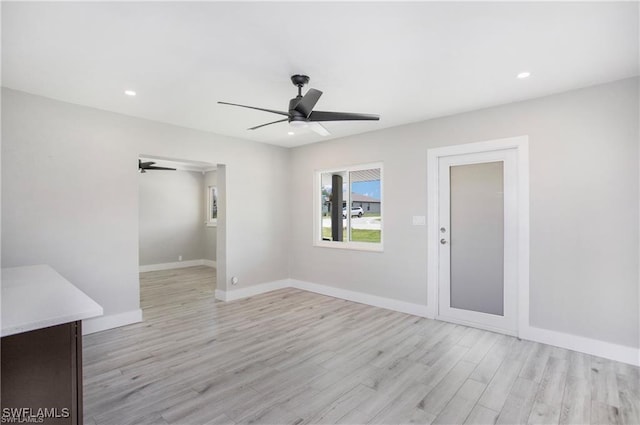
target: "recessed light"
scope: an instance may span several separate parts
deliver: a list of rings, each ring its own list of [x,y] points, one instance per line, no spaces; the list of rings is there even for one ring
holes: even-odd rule
[[[286,134],[290,135],[294,135],[295,133],[292,131],[290,131]]]
[[[517,75],[518,80],[519,79],[523,79],[527,78],[531,75],[530,72],[522,72]]]
[[[136,96],[136,92],[132,90],[125,90],[124,93],[129,96]]]

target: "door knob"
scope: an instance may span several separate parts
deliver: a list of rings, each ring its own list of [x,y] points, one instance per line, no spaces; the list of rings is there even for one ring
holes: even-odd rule
[[[441,238],[440,243],[444,245],[445,244],[448,242],[444,239],[442,239]]]

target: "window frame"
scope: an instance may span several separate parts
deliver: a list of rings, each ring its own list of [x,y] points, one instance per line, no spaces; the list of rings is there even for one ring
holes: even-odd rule
[[[313,203],[314,212],[313,215],[313,246],[316,247],[342,249],[375,252],[384,252],[384,246],[384,171],[383,162],[376,162],[315,170],[314,174]],[[342,241],[326,241],[322,239],[322,174],[329,173],[346,173],[348,189],[344,200],[349,212],[351,207],[351,186],[350,173],[356,171],[367,170],[370,169],[380,169],[380,212],[381,222],[379,243],[371,242],[361,242],[348,240]],[[351,215],[348,213],[347,218],[346,235],[349,240],[351,236]]]
[[[207,202],[206,213],[206,218],[205,223],[207,227],[217,227],[217,218],[212,218],[213,196],[215,196],[217,204],[218,198],[218,194],[217,185],[211,185],[207,187],[207,194],[206,198]]]

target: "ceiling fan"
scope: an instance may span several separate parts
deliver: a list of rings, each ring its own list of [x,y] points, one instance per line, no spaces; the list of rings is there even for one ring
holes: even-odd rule
[[[370,114],[339,112],[319,111],[314,111],[313,109],[321,96],[322,92],[311,87],[303,97],[302,92],[302,87],[308,83],[310,79],[307,75],[295,75],[291,76],[292,83],[298,87],[298,95],[289,101],[289,107],[288,112],[238,104],[218,101],[219,104],[236,106],[268,112],[286,116],[286,118],[249,128],[249,130],[255,130],[259,128],[278,123],[288,121],[293,127],[308,127],[313,131],[321,135],[325,136],[330,134],[326,128],[320,124],[320,122],[333,121],[346,121],[379,120],[379,115]]]
[[[146,170],[176,170],[175,168],[171,168],[165,167],[154,166],[155,162],[150,161],[148,162],[142,162],[139,158],[139,167],[138,169],[140,173],[146,173]]]

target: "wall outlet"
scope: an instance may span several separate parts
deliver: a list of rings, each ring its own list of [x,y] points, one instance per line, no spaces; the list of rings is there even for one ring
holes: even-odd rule
[[[178,261],[182,261],[182,255],[181,255],[179,256],[178,257]]]

